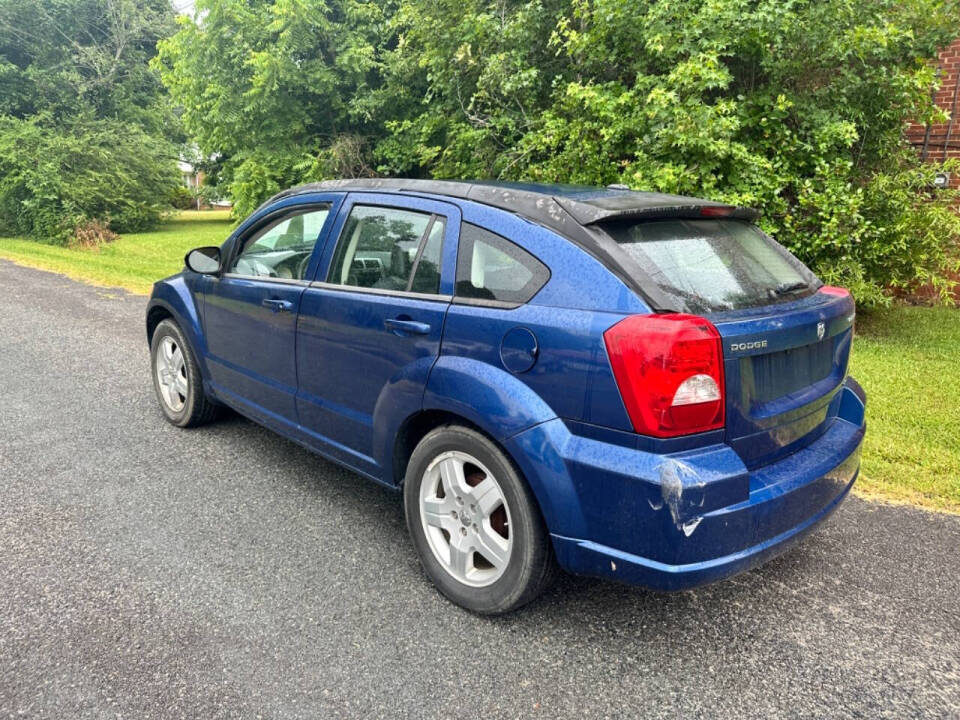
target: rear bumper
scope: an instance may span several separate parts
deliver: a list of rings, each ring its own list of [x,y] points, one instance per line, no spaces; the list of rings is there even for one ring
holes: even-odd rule
[[[568,434],[558,454],[570,483],[560,504],[548,501],[545,514],[560,565],[572,573],[609,578],[658,590],[682,590],[724,578],[760,564],[791,547],[833,512],[850,490],[859,472],[860,451],[865,431],[862,390],[852,382],[843,387],[839,413],[825,433],[808,446],[775,463],[749,471],[726,444],[670,455],[654,455]],[[559,476],[546,479],[558,489]]]
[[[855,475],[845,487],[821,509],[799,524],[764,541],[727,555],[687,564],[668,564],[628,553],[590,541],[552,535],[559,562],[569,571],[578,574],[610,578],[618,581],[664,591],[680,591],[723,579],[757,566],[786,551],[810,532],[836,509],[854,483]]]

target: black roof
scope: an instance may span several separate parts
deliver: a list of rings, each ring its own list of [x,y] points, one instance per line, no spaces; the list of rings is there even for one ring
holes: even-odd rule
[[[515,213],[557,232],[590,253],[658,311],[675,311],[679,309],[670,296],[660,291],[647,272],[600,227],[602,223],[629,220],[705,217],[703,208],[725,208],[724,217],[753,221],[760,215],[756,210],[730,206],[709,200],[651,192],[633,191],[621,186],[602,188],[586,186],[503,182],[372,178],[332,180],[302,185],[278,193],[261,207],[291,196],[324,191],[381,191],[439,195],[469,200]]]
[[[440,195],[470,200],[520,214],[537,222],[553,226],[566,213],[579,225],[590,225],[617,220],[677,217],[700,218],[703,207],[730,208],[731,216],[751,221],[758,217],[757,211],[747,208],[733,208],[725,204],[703,199],[654,192],[634,191],[622,186],[599,188],[589,186],[485,181],[400,179],[372,178],[332,180],[298,186],[281,192],[269,200],[268,204],[289,196],[312,192],[334,190],[380,190]]]

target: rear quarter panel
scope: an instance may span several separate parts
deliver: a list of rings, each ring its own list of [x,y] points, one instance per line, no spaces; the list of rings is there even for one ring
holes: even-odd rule
[[[424,399],[424,407],[447,410],[467,417],[498,439],[507,438],[531,426],[556,417],[627,430],[631,428],[606,356],[602,332],[627,314],[650,312],[649,307],[597,260],[562,236],[519,216],[466,201],[461,205],[463,220],[507,238],[544,262],[551,272],[548,281],[529,302],[516,308],[478,304],[461,304],[454,300],[447,313],[440,355],[430,375]],[[513,373],[503,362],[503,338],[518,327],[531,332],[536,339],[536,363],[526,371]]]

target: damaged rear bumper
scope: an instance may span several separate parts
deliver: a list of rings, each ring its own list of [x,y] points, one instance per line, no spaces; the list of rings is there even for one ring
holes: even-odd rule
[[[580,540],[553,535],[553,541],[560,562],[568,571],[579,574],[610,578],[618,581],[664,591],[676,591],[688,589],[726,578],[761,564],[790,548],[833,512],[852,487],[856,477],[856,468],[850,480],[825,506],[802,522],[775,536],[739,551],[715,558],[684,564],[669,564],[631,554],[587,540]]]
[[[596,442],[570,435],[560,453],[576,497],[576,512],[567,503],[566,514],[551,520],[551,509],[546,513],[559,563],[570,572],[613,579],[658,590],[683,590],[739,573],[766,561],[792,546],[832,513],[851,489],[859,471],[861,447],[865,431],[863,392],[852,380],[843,388],[838,411],[830,426],[816,441],[777,462],[749,471],[726,444],[673,455],[661,456],[606,445],[604,453],[592,445]]]

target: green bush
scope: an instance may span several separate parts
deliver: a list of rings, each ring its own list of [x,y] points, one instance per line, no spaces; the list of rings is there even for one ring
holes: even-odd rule
[[[65,243],[75,228],[91,220],[103,221],[113,232],[134,232],[152,228],[168,208],[180,181],[173,148],[169,143],[147,134],[137,127],[110,120],[78,121],[66,126],[49,127],[42,118],[23,120],[0,117],[0,228],[6,234],[24,235],[55,243]]]
[[[424,82],[426,99],[416,114],[391,122],[392,136],[378,146],[387,172],[420,171],[447,177],[493,177],[592,184],[624,183],[634,188],[696,195],[756,207],[763,212],[762,225],[829,282],[849,286],[863,305],[885,304],[892,287],[928,281],[946,290],[946,271],[957,265],[960,219],[949,207],[957,193],[931,193],[934,167],[922,166],[902,135],[907,120],[937,118],[930,96],[935,83],[933,58],[960,30],[958,4],[953,0],[820,0],[816,2],[745,0],[527,0],[499,13],[485,0],[405,0],[399,19],[405,41],[393,54],[387,84],[395,93]]]
[[[194,209],[196,205],[196,196],[192,189],[184,185],[180,185],[172,190],[170,203],[175,209],[182,210]]]
[[[87,229],[105,225],[115,233],[150,228],[168,206],[179,180],[174,145],[182,143],[181,128],[157,73],[148,67],[159,40],[175,30],[175,12],[169,0],[0,0],[0,232],[26,235],[42,241],[63,242],[73,234],[79,243],[92,235]]]

